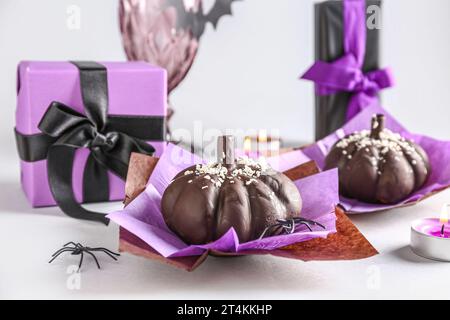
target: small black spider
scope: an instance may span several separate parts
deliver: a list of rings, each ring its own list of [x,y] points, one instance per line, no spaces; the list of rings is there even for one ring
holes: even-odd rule
[[[120,256],[120,254],[111,251],[105,248],[99,247],[96,248],[86,247],[80,244],[81,243],[68,242],[60,249],[53,254],[51,259],[49,263],[53,262],[61,253],[66,252],[71,252],[71,255],[81,255],[79,266],[79,270],[80,270],[84,257],[84,253],[91,255],[94,259],[97,265],[98,269],[100,269],[100,265],[96,257],[93,252],[103,252],[109,256],[113,259],[117,261],[117,256]]]
[[[298,226],[302,225],[306,226],[309,230],[310,231],[312,231],[312,226],[318,226],[326,230],[325,226],[315,221],[299,217],[294,217],[296,218],[286,219],[276,219],[277,223],[273,224],[274,225],[269,226],[264,230],[259,238],[260,239],[264,238],[269,231],[274,231],[279,228],[282,228],[284,232],[290,234],[294,233],[297,227]]]

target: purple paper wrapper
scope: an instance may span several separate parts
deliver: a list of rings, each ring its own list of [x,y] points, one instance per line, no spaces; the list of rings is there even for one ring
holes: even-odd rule
[[[234,253],[250,250],[273,250],[284,246],[317,238],[325,238],[328,234],[336,232],[336,217],[334,209],[339,200],[338,193],[338,178],[336,169],[327,171],[295,181],[303,200],[302,216],[322,223],[327,228],[310,231],[304,228],[300,228],[293,234],[270,237],[241,244],[233,227],[219,239],[213,242],[202,245],[187,245],[172,232],[165,224],[161,211],[160,205],[163,192],[175,175],[180,171],[194,164],[204,162],[200,158],[177,146],[169,144],[166,150],[161,157],[151,176],[146,190],[122,210],[109,214],[108,218],[138,237],[154,249],[164,257],[176,257],[201,255],[207,250],[213,250],[221,252]],[[296,165],[291,162],[288,167]]]
[[[378,104],[375,104],[365,109],[341,128],[323,139],[310,146],[302,150],[305,154],[317,163],[320,168],[323,168],[326,155],[327,155],[334,143],[348,134],[365,129],[368,129],[373,115],[381,113],[385,115],[385,127],[394,132],[396,132],[420,145],[427,153],[429,158],[431,169],[431,173],[426,182],[421,188],[399,203],[393,204],[375,204],[362,202],[354,199],[350,199],[340,196],[340,203],[347,213],[362,213],[379,211],[402,206],[406,204],[410,204],[420,200],[450,186],[450,141],[442,141],[418,134],[411,133],[404,128],[400,123]]]
[[[84,115],[84,108],[81,96],[79,73],[78,69],[70,62],[49,62],[25,61],[20,63],[18,70],[16,123],[16,129],[20,134],[29,135],[40,133],[38,124],[52,101],[57,101],[65,104]],[[166,74],[164,69],[141,62],[100,62],[107,68],[109,105],[109,115],[143,115],[166,116]],[[23,189],[29,201],[34,207],[56,205],[50,190],[47,175],[47,160],[31,162],[21,161],[21,180]],[[85,149],[78,149],[76,153],[73,168],[73,188],[77,201],[82,202],[82,189],[83,171],[90,150]],[[124,196],[124,183],[120,178],[109,172],[109,188],[110,200],[122,200]],[[150,142],[156,149],[156,157],[164,151],[165,142]]]
[[[312,160],[307,156],[300,150],[292,150],[294,151],[284,152],[276,156],[270,156],[265,158],[268,164],[274,169],[280,172],[286,171],[296,166],[307,162]],[[240,157],[245,156],[245,152],[238,148],[235,152],[236,156]],[[258,158],[257,153],[253,151],[247,155],[251,158]]]

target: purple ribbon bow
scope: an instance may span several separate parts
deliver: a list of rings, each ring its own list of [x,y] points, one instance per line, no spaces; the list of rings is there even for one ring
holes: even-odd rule
[[[373,103],[378,101],[378,92],[383,89],[394,85],[393,75],[389,68],[372,71],[365,73],[361,70],[364,62],[366,39],[366,27],[365,0],[343,0],[344,56],[330,63],[321,61],[317,61],[305,73],[301,78],[312,81],[316,83],[316,94],[321,95],[330,95],[341,91],[352,92],[353,94],[349,102],[346,115],[346,120],[348,121],[363,109]]]

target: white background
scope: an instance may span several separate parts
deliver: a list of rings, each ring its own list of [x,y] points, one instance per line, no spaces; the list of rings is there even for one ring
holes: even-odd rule
[[[172,127],[192,129],[193,120],[202,120],[205,127],[220,128],[274,128],[280,130],[282,136],[290,140],[305,141],[313,138],[313,87],[311,83],[298,80],[298,76],[313,62],[313,0],[245,0],[233,4],[234,18],[227,16],[221,20],[217,32],[209,25],[202,39],[196,60],[186,79],[174,92],[172,100],[177,112]],[[78,59],[125,60],[118,24],[117,0],[38,0],[1,0],[0,5],[0,103],[2,110],[0,139],[6,142],[9,151],[13,152],[12,129],[14,122],[16,65],[22,59],[59,60]],[[450,114],[449,92],[450,88],[450,0],[413,1],[409,0],[386,0],[384,4],[382,63],[393,67],[397,83],[395,88],[383,92],[383,104],[410,129],[444,139],[450,136],[448,121]],[[70,30],[66,27],[67,9],[73,3],[81,8],[81,30]]]
[[[99,274],[91,265],[83,277],[82,290],[69,291],[66,287],[65,262],[50,266],[46,264],[47,256],[67,239],[76,239],[91,244],[116,247],[118,229],[114,226],[105,229],[64,218],[56,208],[30,210],[19,188],[18,162],[13,139],[16,66],[20,60],[66,60],[71,59],[124,60],[117,18],[117,0],[39,0],[1,0],[0,6],[0,150],[0,241],[3,253],[0,257],[0,298],[17,297],[108,297],[273,298],[337,298],[450,297],[450,293],[439,290],[448,277],[448,265],[424,260],[411,254],[407,246],[410,221],[416,217],[436,215],[442,203],[448,200],[450,193],[444,193],[413,208],[405,208],[367,217],[352,218],[382,254],[374,258],[355,262],[319,262],[309,263],[265,257],[233,259],[210,259],[196,272],[189,274],[163,265],[126,255],[118,264],[105,262],[105,270]],[[313,136],[313,86],[296,78],[313,62],[313,0],[245,0],[233,5],[234,17],[224,17],[216,32],[208,27],[202,39],[198,56],[189,74],[171,98],[177,112],[172,127],[192,129],[193,120],[202,120],[205,127],[221,128],[276,128],[288,140],[309,141]],[[448,93],[450,89],[450,2],[446,0],[415,1],[386,0],[384,5],[383,38],[383,64],[393,66],[398,86],[383,93],[383,101],[387,109],[413,131],[444,139],[450,139]],[[70,30],[66,27],[67,7],[76,3],[81,9],[81,30]],[[367,284],[373,271],[379,270],[382,281],[379,287],[373,288]],[[216,111],[227,109],[227,114]]]

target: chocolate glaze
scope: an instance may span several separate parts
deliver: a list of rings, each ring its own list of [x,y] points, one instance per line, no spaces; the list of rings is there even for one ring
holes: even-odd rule
[[[372,203],[395,203],[405,198],[424,184],[430,172],[430,166],[426,152],[418,145],[389,130],[384,128],[384,115],[375,115],[372,120],[372,126],[370,131],[366,130],[351,134],[338,141],[332,148],[325,160],[325,169],[337,167],[339,171],[340,193],[345,196]]]
[[[162,200],[162,210],[165,221],[169,228],[188,244],[201,244],[210,242],[219,238],[233,226],[241,243],[258,238],[265,228],[275,223],[276,219],[297,217],[301,214],[302,200],[294,183],[285,175],[261,164],[248,159],[239,159],[229,164],[219,162],[208,165],[199,165],[191,167],[179,173],[164,192]]]

